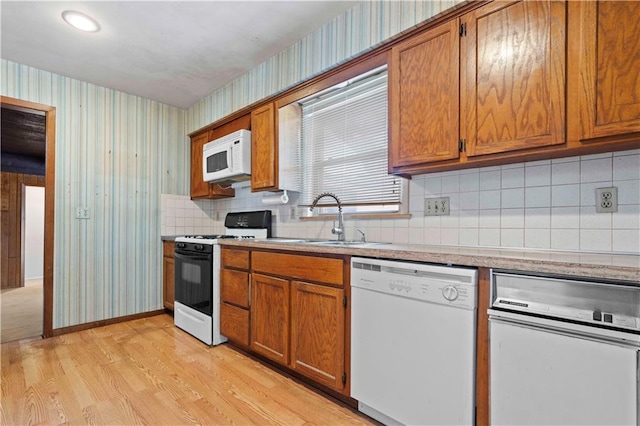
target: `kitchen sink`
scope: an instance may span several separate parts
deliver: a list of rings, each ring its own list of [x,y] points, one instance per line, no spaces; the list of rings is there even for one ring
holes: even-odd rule
[[[322,240],[300,239],[282,239],[279,238],[275,239],[268,239],[263,241],[269,243],[274,243],[279,244],[279,243],[307,245],[313,245],[340,246],[367,246],[371,245],[388,244],[381,242],[363,242],[359,240],[349,240],[345,241],[333,240]]]

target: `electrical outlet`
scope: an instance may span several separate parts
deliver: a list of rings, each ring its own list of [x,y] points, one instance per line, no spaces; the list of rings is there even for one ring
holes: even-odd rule
[[[292,219],[296,219],[297,217],[297,208],[294,206],[290,206],[290,218]]]
[[[440,197],[438,198],[425,198],[424,205],[424,216],[435,216],[450,215],[450,197]]]
[[[618,211],[618,200],[617,187],[610,187],[606,188],[596,188],[596,213],[612,213]]]
[[[75,218],[78,219],[88,219],[89,217],[89,212],[88,208],[84,207],[77,207],[75,210]]]

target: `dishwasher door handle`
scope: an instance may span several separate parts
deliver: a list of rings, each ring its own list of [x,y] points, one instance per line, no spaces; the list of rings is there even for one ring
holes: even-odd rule
[[[489,322],[496,322],[545,331],[566,336],[613,344],[620,346],[640,349],[640,335],[614,330],[573,323],[569,322],[505,311],[492,309],[488,309],[489,318]]]

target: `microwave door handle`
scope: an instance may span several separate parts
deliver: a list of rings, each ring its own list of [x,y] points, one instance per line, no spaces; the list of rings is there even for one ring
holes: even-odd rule
[[[229,171],[233,173],[233,144],[230,144],[228,149],[227,152],[227,163]]]

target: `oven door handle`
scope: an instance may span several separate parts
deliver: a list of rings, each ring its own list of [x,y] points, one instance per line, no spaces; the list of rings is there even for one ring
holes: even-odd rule
[[[210,255],[205,255],[193,254],[185,255],[174,251],[174,255],[175,259],[179,259],[184,261],[197,260],[203,260],[207,261],[212,259]]]

